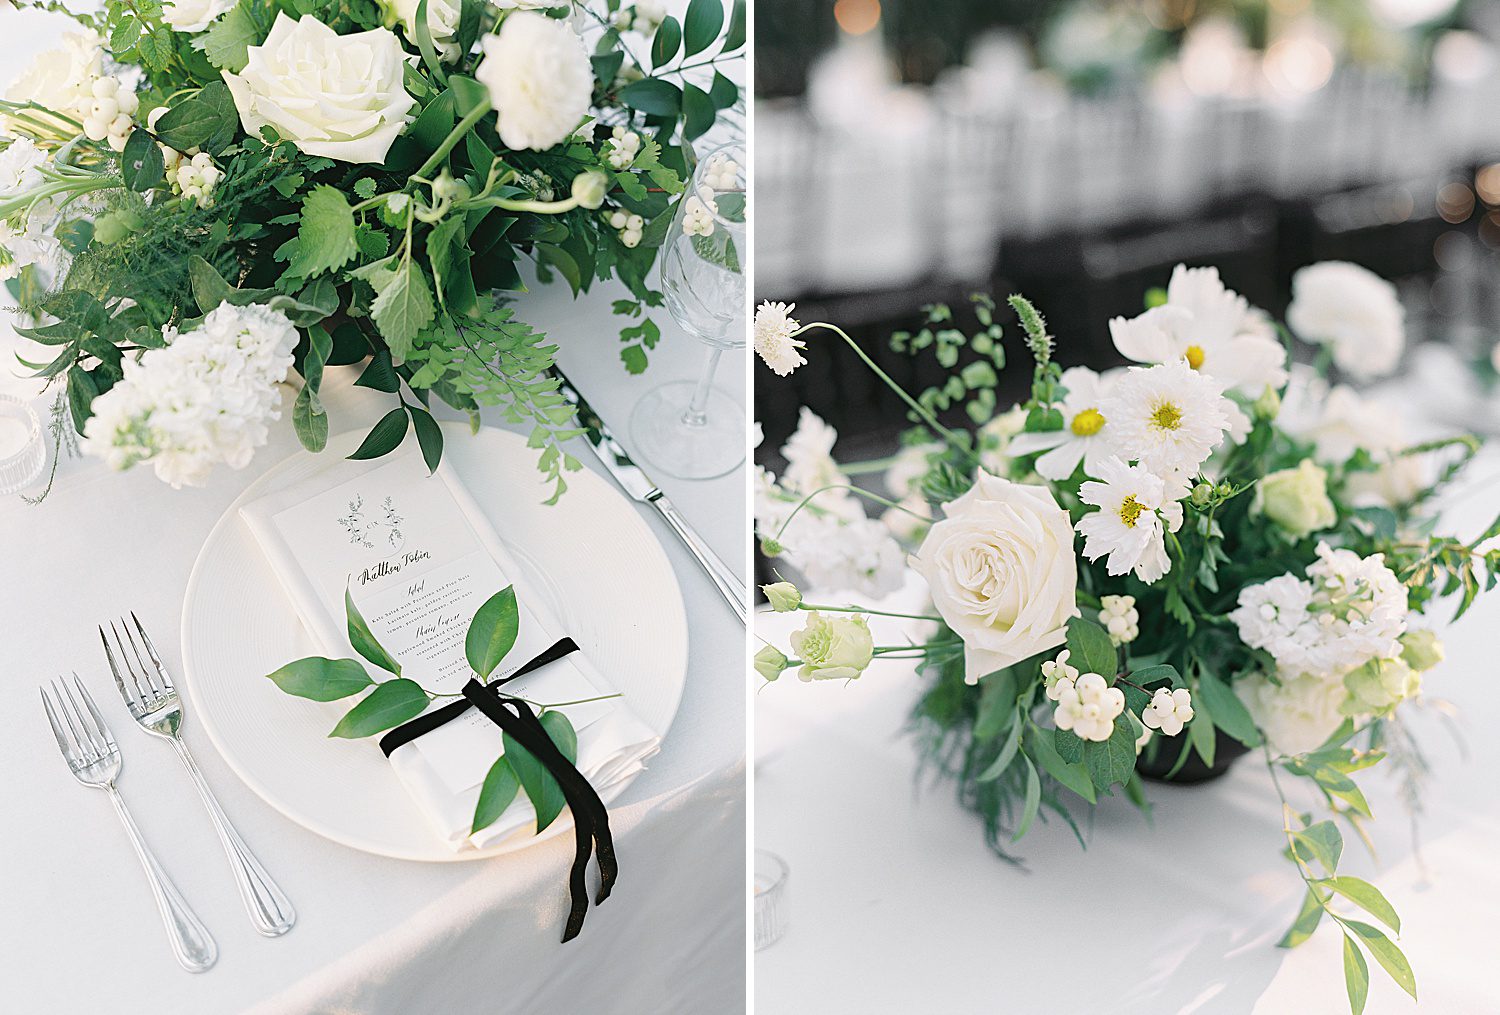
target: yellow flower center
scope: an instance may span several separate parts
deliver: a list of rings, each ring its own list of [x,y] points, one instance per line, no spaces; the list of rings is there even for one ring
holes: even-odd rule
[[[1075,435],[1083,437],[1092,436],[1098,433],[1105,424],[1105,417],[1095,408],[1087,408],[1076,414],[1070,425],[1070,429]]]
[[[1205,360],[1206,354],[1202,347],[1197,345],[1191,345],[1185,351],[1185,357],[1190,368],[1195,370],[1200,369]]]
[[[1122,502],[1119,509],[1119,513],[1122,521],[1127,527],[1133,528],[1145,508],[1133,495],[1129,495]]]
[[[1179,428],[1182,420],[1182,413],[1179,407],[1170,402],[1162,402],[1156,406],[1150,417],[1152,424],[1158,429],[1171,431]]]

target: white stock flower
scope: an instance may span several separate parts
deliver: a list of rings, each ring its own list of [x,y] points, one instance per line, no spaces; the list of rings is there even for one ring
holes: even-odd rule
[[[85,451],[103,458],[112,468],[123,469],[149,459],[159,477],[174,487],[202,484],[213,466],[221,462],[239,470],[249,463],[256,449],[268,440],[268,422],[279,418],[280,393],[277,388],[291,366],[299,334],[283,314],[263,306],[235,307],[224,303],[205,317],[198,329],[181,334],[166,330],[167,346],[124,361],[124,379],[93,401],[93,415],[85,426]]]
[[[1059,406],[1064,424],[1062,430],[1019,434],[1010,443],[1010,450],[1017,455],[1046,451],[1036,461],[1037,474],[1054,481],[1065,481],[1082,463],[1087,474],[1094,475],[1102,461],[1113,454],[1106,418],[1100,410],[1111,388],[1110,380],[1085,367],[1074,367],[1063,372],[1061,381],[1067,392]]]
[[[258,137],[267,125],[306,154],[357,164],[383,163],[394,140],[405,128],[416,101],[404,89],[405,52],[395,34],[383,28],[341,36],[310,13],[295,21],[281,12],[264,44],[248,48],[248,61],[242,74],[223,72],[247,134]]]
[[[885,473],[885,485],[894,497],[901,498],[921,492],[925,478],[932,467],[931,458],[944,450],[944,445],[938,442],[927,441],[902,447],[893,458]]]
[[[1230,421],[1226,410],[1230,404],[1214,381],[1192,370],[1183,359],[1155,366],[1130,368],[1115,384],[1100,409],[1109,422],[1111,445],[1119,459],[1139,461],[1145,468],[1160,475],[1195,473],[1222,439]]]
[[[1184,688],[1171,689],[1161,688],[1156,690],[1151,700],[1142,713],[1142,721],[1146,727],[1156,730],[1167,736],[1174,736],[1180,733],[1186,724],[1194,715],[1189,691]]]
[[[1109,686],[1103,676],[1095,673],[1084,673],[1075,680],[1061,678],[1056,683],[1057,695],[1053,721],[1060,730],[1071,731],[1084,740],[1103,742],[1109,740],[1113,732],[1115,718],[1123,712],[1125,705],[1124,693],[1118,688]]]
[[[794,492],[806,495],[824,487],[848,485],[848,480],[833,457],[832,450],[837,440],[838,432],[809,408],[804,406],[800,409],[798,426],[780,451],[789,464],[782,477],[783,485]]]
[[[462,4],[457,0],[428,0],[427,20],[429,33],[436,51],[443,61],[451,62],[461,55],[457,39],[462,13]],[[421,0],[387,0],[393,12],[403,25],[407,38],[415,47],[416,38],[417,15]]]
[[[18,102],[34,102],[54,113],[68,117],[80,124],[88,117],[94,97],[92,84],[103,75],[103,39],[95,32],[67,32],[62,37],[61,46],[39,53],[6,92],[5,98]],[[0,133],[27,134],[33,132],[24,122],[28,119],[38,121],[54,128],[60,137],[75,136],[79,128],[37,110],[27,110],[13,116],[0,112]]]
[[[1346,696],[1345,688],[1338,678],[1312,674],[1281,675],[1277,684],[1264,674],[1256,673],[1234,681],[1234,689],[1273,749],[1286,756],[1318,749],[1345,721],[1340,707]]]
[[[971,490],[944,507],[945,517],[933,524],[916,555],[910,558],[911,565],[928,583],[936,611],[965,644],[966,680],[972,684],[989,673],[1064,643],[1066,621],[1076,615],[1077,566],[1068,516],[1046,488],[1015,483],[980,471]]]
[[[1157,582],[1170,569],[1171,563],[1165,548],[1165,530],[1176,531],[1182,525],[1183,509],[1178,500],[1183,490],[1140,466],[1129,466],[1112,456],[1100,463],[1098,471],[1101,480],[1081,483],[1079,495],[1082,501],[1100,509],[1083,516],[1075,527],[1085,538],[1083,556],[1092,561],[1107,555],[1106,572],[1114,577],[1132,572],[1146,584]]]
[[[497,115],[500,140],[511,149],[547,150],[565,140],[588,114],[594,83],[593,71],[583,42],[569,24],[529,11],[520,11],[506,16],[498,34],[485,35],[482,41],[484,57],[474,75],[488,90]]]
[[[1135,641],[1139,634],[1139,613],[1136,608],[1136,599],[1131,595],[1107,595],[1101,597],[1100,621],[1106,628],[1112,643],[1117,647]]]
[[[792,337],[800,327],[799,322],[790,316],[796,304],[764,301],[756,311],[754,322],[754,343],[755,349],[767,366],[780,377],[788,376],[798,367],[806,363],[806,359],[797,351],[805,347],[805,343]]]
[[[56,236],[55,231],[63,218],[55,200],[45,199],[30,205],[7,220],[0,220],[0,281],[16,277],[25,267],[32,267],[45,286],[63,275],[72,259]],[[0,153],[0,198],[14,197],[33,190],[47,182],[41,171],[50,156],[28,137],[22,136],[13,139]]]
[[[235,5],[236,0],[166,0],[162,13],[162,19],[177,32],[186,33],[202,33],[213,22]]]
[[[785,535],[785,558],[803,574],[809,587],[826,591],[849,592],[864,598],[881,598],[899,589],[904,582],[906,570],[903,551],[882,522],[863,516],[811,515],[805,510],[793,520]]]
[[[1330,346],[1335,364],[1355,379],[1366,380],[1390,374],[1396,368],[1405,345],[1404,311],[1393,285],[1363,267],[1347,262],[1329,260],[1298,269],[1292,280],[1293,298],[1287,313],[1287,325],[1304,341]]]

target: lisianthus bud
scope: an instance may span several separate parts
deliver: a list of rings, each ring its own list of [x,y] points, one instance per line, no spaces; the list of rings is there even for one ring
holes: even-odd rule
[[[1372,659],[1344,676],[1344,684],[1349,696],[1341,707],[1341,711],[1348,715],[1361,715],[1385,712],[1420,690],[1421,678],[1404,660],[1405,659]]]
[[[767,681],[775,681],[787,667],[789,661],[785,655],[772,645],[766,645],[754,657],[755,670]]]
[[[1433,668],[1445,659],[1445,651],[1442,641],[1430,630],[1419,629],[1409,631],[1400,636],[1402,659],[1415,671],[1425,671]]]
[[[601,172],[590,170],[578,174],[572,182],[571,193],[581,207],[591,210],[601,208],[608,189],[608,178]]]
[[[873,659],[873,639],[863,615],[845,615],[829,618],[814,610],[808,614],[807,626],[791,635],[791,645],[804,662],[798,675],[803,681],[858,678]]]
[[[1332,526],[1337,520],[1336,510],[1327,492],[1327,473],[1309,459],[1305,459],[1295,468],[1273,472],[1264,477],[1256,489],[1254,507],[1276,524],[1298,539],[1304,538],[1312,533]]]
[[[1276,390],[1268,385],[1252,406],[1258,418],[1269,421],[1275,419],[1279,414],[1281,407],[1281,400]]]
[[[1208,502],[1213,492],[1213,488],[1209,483],[1201,482],[1194,486],[1191,492],[1191,499],[1193,504],[1200,507],[1205,506]]]
[[[776,612],[791,612],[797,610],[802,602],[801,592],[791,583],[783,581],[762,586],[762,590]]]

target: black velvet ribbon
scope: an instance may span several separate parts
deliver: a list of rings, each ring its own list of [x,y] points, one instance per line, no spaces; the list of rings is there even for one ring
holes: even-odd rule
[[[557,782],[575,822],[575,858],[569,875],[570,911],[562,939],[565,943],[579,934],[588,909],[586,874],[590,855],[597,857],[601,880],[594,904],[601,904],[610,894],[619,872],[605,805],[589,782],[555,745],[550,735],[526,702],[500,693],[502,685],[579,649],[570,638],[564,638],[505,678],[486,684],[472,678],[462,689],[463,698],[436,709],[388,732],[378,743],[387,757],[400,747],[454,719],[472,707],[477,709],[536,758]]]

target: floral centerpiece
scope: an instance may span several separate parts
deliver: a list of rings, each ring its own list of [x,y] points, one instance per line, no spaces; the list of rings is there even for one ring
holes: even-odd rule
[[[302,383],[290,413],[302,445],[317,452],[327,443],[330,422],[319,393],[325,367],[364,363],[359,385],[390,395],[393,406],[354,455],[385,455],[413,432],[431,465],[441,456],[442,434],[428,408],[433,397],[477,419],[484,406],[531,428],[531,443],[556,494],[577,462],[560,445],[578,430],[550,372],[556,347],[516,315],[524,262],[579,294],[597,280],[616,278],[630,291],[614,312],[636,319],[622,330],[624,366],[638,373],[660,334],[648,314],[662,299],[648,279],[694,158],[690,144],[741,98],[719,66],[738,57],[747,37],[744,0],[692,0],[680,21],[652,3],[603,0],[109,0],[95,13],[69,13],[60,2],[19,3],[69,14],[83,26],[27,69],[0,103],[0,275],[35,326],[21,330],[43,350],[22,362],[63,391],[57,406],[92,450],[119,467],[149,460],[172,485],[200,482],[217,462],[243,467],[281,411],[275,385],[296,372]]]
[[[1179,267],[1139,316],[1109,322],[1116,350],[1135,365],[1100,373],[1079,365],[1063,370],[1041,316],[1024,298],[1011,297],[1034,366],[1029,400],[1000,413],[995,392],[1005,356],[992,302],[975,297],[976,330],[964,332],[947,306],[932,307],[921,331],[895,335],[895,350],[935,357],[950,372],[944,385],[914,395],[891,383],[911,412],[902,450],[890,463],[837,463],[832,430],[805,408],[780,478],[760,470],[755,519],[763,552],[797,569],[810,584],[877,599],[903,586],[911,569],[925,582],[931,608],[816,604],[791,581],[764,588],[774,610],[808,612],[788,647],[766,644],[755,663],[767,681],[793,669],[804,680],[858,678],[875,658],[913,659],[926,684],[914,717],[927,757],[959,783],[961,799],[981,815],[989,844],[1002,853],[1049,813],[1077,828],[1074,812],[1118,791],[1145,809],[1145,778],[1198,782],[1252,750],[1265,762],[1281,800],[1288,856],[1307,892],[1283,945],[1298,945],[1326,918],[1341,927],[1350,1006],[1359,1013],[1368,990],[1368,956],[1415,997],[1415,976],[1395,941],[1400,918],[1373,884],[1338,872],[1345,827],[1362,836],[1372,810],[1353,776],[1365,768],[1409,754],[1402,716],[1443,654],[1439,636],[1421,620],[1438,595],[1455,595],[1458,615],[1496,581],[1500,550],[1480,546],[1500,532],[1500,520],[1469,542],[1436,533],[1430,499],[1478,449],[1472,436],[1410,445],[1395,412],[1325,378],[1331,370],[1360,379],[1394,370],[1404,342],[1401,307],[1391,286],[1358,266],[1328,262],[1298,272],[1288,320],[1299,337],[1321,347],[1316,368],[1288,366],[1290,334],[1223,286],[1215,269]],[[756,315],[756,348],[783,375],[803,363],[807,332],[824,328],[842,336],[880,377],[890,380],[845,333],[830,324],[799,325],[788,306],[765,303]],[[904,644],[876,645],[866,617],[883,612],[911,618],[923,628]],[[885,466],[888,498],[849,479]],[[1317,808],[1292,807],[1288,777],[1306,781]],[[938,415],[962,407],[978,429],[945,426]],[[887,508],[880,522],[865,516],[863,499]]]

